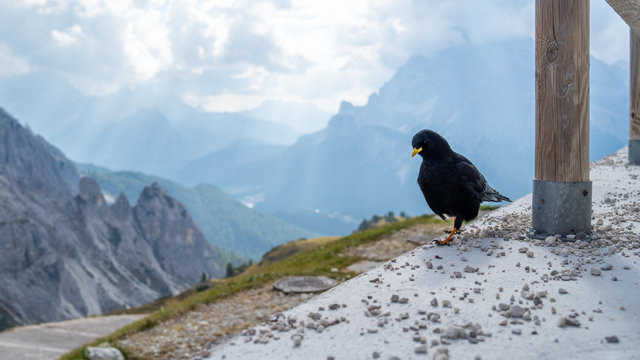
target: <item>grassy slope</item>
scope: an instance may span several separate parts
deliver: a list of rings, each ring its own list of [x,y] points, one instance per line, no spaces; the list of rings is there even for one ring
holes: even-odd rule
[[[321,245],[312,248],[295,254],[282,260],[263,266],[250,268],[242,274],[236,277],[217,281],[215,286],[207,290],[194,293],[183,300],[167,299],[160,308],[145,318],[131,324],[106,337],[99,339],[88,345],[94,346],[105,342],[114,343],[128,335],[148,329],[165,320],[186,313],[199,304],[209,303],[242,290],[258,287],[269,281],[292,275],[322,275],[333,277],[344,276],[344,273],[331,272],[332,268],[343,269],[359,260],[359,257],[337,255],[347,248],[378,240],[385,235],[393,232],[419,224],[430,223],[442,223],[443,221],[433,215],[426,215],[356,233],[330,242],[318,241]],[[84,347],[75,350],[63,356],[61,360],[79,359],[83,358]],[[129,359],[135,359],[135,354],[127,354]]]
[[[253,210],[248,208],[215,186],[207,184],[201,184],[193,188],[189,188],[163,178],[136,172],[122,171],[110,172],[81,165],[79,167],[83,174],[94,178],[103,190],[111,196],[117,197],[120,192],[124,193],[131,203],[135,203],[144,186],[157,182],[174,197],[185,204],[190,213],[208,240],[219,249],[231,250],[226,252],[221,250],[226,260],[238,265],[242,259],[235,257],[231,252],[256,260],[272,247],[303,237],[314,237],[318,234],[285,222],[270,215]]]

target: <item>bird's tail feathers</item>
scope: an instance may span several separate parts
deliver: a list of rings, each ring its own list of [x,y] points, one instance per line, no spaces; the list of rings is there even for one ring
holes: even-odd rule
[[[487,188],[483,194],[482,199],[482,201],[497,202],[503,202],[501,201],[511,202],[512,200],[507,197],[502,195],[497,191],[490,186],[488,184]]]

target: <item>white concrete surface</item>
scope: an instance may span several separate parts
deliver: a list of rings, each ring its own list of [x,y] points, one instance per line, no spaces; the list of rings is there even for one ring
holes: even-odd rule
[[[87,318],[18,327],[0,333],[0,360],[44,360],[57,359],[62,355],[82,345],[109,334],[133,322],[142,318],[147,315],[113,315]]]
[[[223,344],[209,350],[209,359],[372,359],[420,359],[424,358],[459,359],[640,359],[640,238],[640,167],[626,167],[626,148],[610,157],[599,161],[592,166],[595,241],[546,245],[544,241],[524,237],[530,222],[530,195],[487,215],[472,225],[466,225],[466,240],[458,239],[458,245],[439,247],[429,245],[416,249],[340,285],[284,313],[282,319],[256,327],[253,335],[238,334]],[[475,324],[481,328],[475,339],[469,337],[469,326],[466,338],[450,339],[442,335],[455,333],[455,325]],[[305,327],[310,323],[320,325],[322,320],[311,320],[309,313],[319,313],[326,324],[338,319],[342,320],[319,331]],[[524,318],[505,317],[501,305],[505,308],[519,306],[525,310]],[[579,321],[580,327],[558,327],[562,318]],[[298,320],[285,333],[275,329],[294,317]],[[543,303],[536,305],[526,292],[526,286]],[[407,299],[406,303],[392,302],[392,295]],[[415,352],[422,344],[426,340],[426,354]],[[615,335],[620,342],[611,344],[604,339]],[[301,334],[299,346],[294,346],[294,334]],[[465,272],[465,266],[478,269],[474,272]],[[444,300],[451,302],[451,307],[443,307]],[[328,307],[333,304],[339,304],[333,311]],[[439,305],[431,306],[435,297]]]

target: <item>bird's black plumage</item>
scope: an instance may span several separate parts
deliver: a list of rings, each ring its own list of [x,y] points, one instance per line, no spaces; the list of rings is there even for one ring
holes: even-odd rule
[[[498,202],[512,200],[500,194],[490,186],[484,177],[473,164],[470,160],[452,150],[446,139],[434,131],[430,130],[421,130],[412,138],[412,145],[414,149],[413,155],[418,154],[423,158],[417,181],[427,203],[433,212],[444,219],[444,215],[455,216],[454,230],[444,243],[448,242],[451,237],[460,227],[463,221],[471,220],[477,217],[480,205],[484,201]]]

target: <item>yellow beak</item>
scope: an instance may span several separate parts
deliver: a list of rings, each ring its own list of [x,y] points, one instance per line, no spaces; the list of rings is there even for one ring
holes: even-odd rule
[[[423,150],[421,146],[420,148],[414,148],[412,153],[412,157],[413,157],[417,154],[421,152]]]

